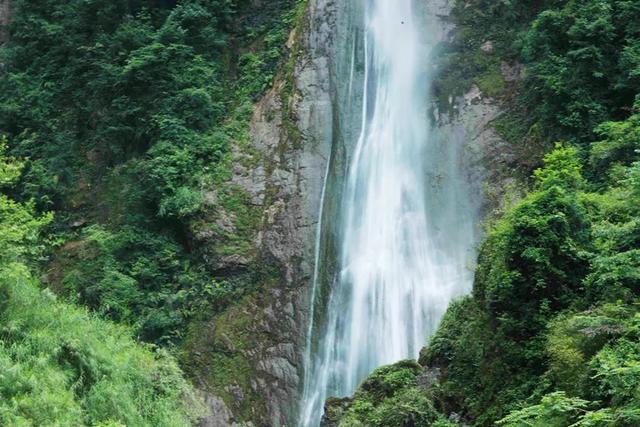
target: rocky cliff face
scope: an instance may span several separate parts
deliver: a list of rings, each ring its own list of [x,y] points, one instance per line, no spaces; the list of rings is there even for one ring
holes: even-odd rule
[[[292,425],[302,370],[301,362],[308,305],[307,289],[312,272],[314,240],[325,168],[333,138],[333,90],[332,65],[336,8],[334,0],[309,0],[304,15],[290,36],[288,46],[291,56],[287,70],[278,77],[274,86],[255,107],[251,120],[249,141],[234,146],[232,177],[226,188],[236,194],[255,216],[255,227],[249,234],[250,247],[240,252],[220,253],[219,229],[237,233],[238,215],[222,203],[220,191],[212,191],[208,196],[213,227],[195,230],[196,242],[210,255],[210,263],[219,271],[234,276],[245,274],[260,282],[257,289],[222,315],[193,327],[186,349],[189,369],[207,395],[212,415],[202,422],[204,426],[252,425],[269,426]]]
[[[291,426],[296,413],[303,371],[302,362],[310,303],[309,287],[314,267],[314,247],[324,176],[329,159],[333,158],[328,181],[330,196],[324,212],[335,211],[348,147],[343,143],[356,131],[339,122],[348,114],[358,114],[359,94],[348,94],[354,99],[348,99],[345,76],[352,54],[357,56],[359,48],[353,38],[359,24],[348,21],[349,8],[358,7],[331,0],[309,0],[303,16],[289,37],[290,62],[272,88],[253,109],[248,141],[239,141],[234,148],[232,176],[225,189],[212,190],[207,196],[210,214],[203,222],[206,226],[193,228],[194,241],[206,253],[213,268],[230,277],[247,277],[259,287],[220,316],[192,326],[185,348],[186,367],[206,394],[212,415],[203,422],[203,426]],[[466,153],[465,160],[470,182],[478,186],[476,194],[482,194],[481,182],[486,179],[499,181],[486,166],[492,164],[501,141],[489,124],[501,111],[496,101],[472,87],[464,97],[451,97],[451,111],[434,111],[444,144],[455,144]],[[443,44],[451,42],[454,29],[449,15],[451,8],[447,0],[432,0],[425,3]],[[223,251],[225,233],[230,235],[246,234],[247,241]],[[223,200],[233,194],[246,209],[240,214]],[[483,198],[479,197],[475,205],[479,206]]]
[[[507,171],[512,163],[518,161],[512,147],[494,130],[493,121],[503,114],[503,100],[483,91],[479,86],[473,83],[467,86],[461,81],[448,88],[441,86],[441,81],[451,69],[462,66],[445,58],[447,53],[454,49],[458,29],[453,11],[454,2],[450,0],[426,0],[425,5],[428,16],[432,17],[430,26],[437,29],[439,43],[435,57],[436,67],[439,71],[434,77],[438,93],[434,95],[433,115],[436,126],[436,134],[442,144],[455,146],[460,151],[467,182],[474,189],[470,193],[476,196],[471,205],[478,210],[477,217],[482,218],[499,208],[505,192],[513,181]],[[512,67],[503,62],[501,78],[506,88],[514,86],[519,78],[520,69],[518,65]],[[494,54],[491,41],[487,41],[479,48],[483,55],[490,56]],[[439,98],[448,100],[444,108],[434,99]]]

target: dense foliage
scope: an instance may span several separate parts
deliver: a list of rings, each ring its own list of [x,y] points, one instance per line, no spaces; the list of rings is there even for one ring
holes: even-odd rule
[[[414,361],[400,361],[394,365],[378,368],[363,382],[357,393],[353,404],[347,399],[330,399],[327,412],[324,417],[324,423],[328,426],[338,425],[357,426],[361,425],[374,426],[400,426],[421,425],[437,427],[455,427],[454,423],[448,420],[434,408],[430,396],[422,392],[417,387],[421,375],[422,367]]]
[[[10,137],[12,154],[26,159],[25,173],[13,195],[17,200],[32,201],[37,211],[57,211],[56,219],[48,230],[57,246],[46,282],[58,293],[116,320],[132,325],[143,340],[160,344],[179,341],[187,323],[194,317],[223,309],[231,297],[247,291],[253,284],[226,280],[215,273],[192,238],[197,229],[215,228],[203,219],[206,194],[215,194],[237,220],[238,235],[223,235],[220,251],[237,252],[247,249],[249,216],[238,192],[229,187],[231,145],[245,138],[252,102],[269,86],[283,56],[288,29],[293,21],[295,0],[273,1],[259,8],[244,0],[190,0],[48,1],[14,0],[9,41],[2,49],[3,72],[0,78],[0,130]]]
[[[229,184],[232,147],[245,147],[251,105],[270,84],[286,53],[285,42],[297,0],[254,2],[246,0],[13,0],[10,41],[0,48],[0,338],[0,425],[186,425],[201,413],[197,400],[170,356],[155,347],[141,347],[130,336],[161,345],[180,341],[188,323],[222,309],[257,285],[262,271],[244,271],[229,279],[216,270],[193,236],[205,228],[220,242],[213,255],[246,255],[258,220],[241,191]],[[442,54],[441,75],[434,90],[442,110],[451,107],[450,94],[460,95],[473,83],[486,95],[501,99],[508,111],[491,125],[510,143],[518,161],[510,165],[527,193],[490,221],[481,250],[473,294],[453,303],[418,363],[407,361],[375,371],[352,398],[329,401],[327,425],[408,426],[501,425],[511,427],[627,427],[640,425],[640,43],[640,3],[633,0],[469,0],[453,6],[458,35]],[[236,220],[232,233],[217,225],[206,211],[213,198]],[[505,64],[518,74],[508,81],[504,78]]]
[[[207,321],[249,292],[259,288],[267,269],[244,265],[231,272],[217,270],[216,256],[241,255],[251,252],[261,213],[248,204],[244,192],[230,183],[233,150],[248,150],[249,122],[254,104],[288,62],[286,40],[304,2],[296,0],[253,1],[247,0],[12,0],[8,41],[0,47],[0,152],[16,159],[0,165],[0,425],[180,426],[195,423],[203,411],[170,354],[179,354],[191,322]],[[197,236],[206,234],[215,244],[203,249]],[[218,348],[206,368],[216,369]],[[190,353],[181,360],[188,369]],[[218,226],[220,216],[225,216],[225,227]],[[151,344],[147,348],[130,337]]]
[[[0,424],[8,426],[36,425],[153,426],[172,426],[191,425],[204,411],[173,359],[164,352],[155,352],[135,342],[128,329],[96,318],[85,311],[60,301],[49,291],[43,291],[28,266],[43,254],[41,229],[52,220],[52,214],[36,215],[32,204],[21,204],[0,193],[0,243],[2,247],[0,264]],[[17,159],[5,156],[6,145],[3,141],[0,145],[0,186],[5,190],[18,179],[24,164]]]
[[[458,67],[438,82],[445,86],[452,77],[478,85],[486,95],[501,97],[508,111],[492,124],[522,158],[547,150],[543,159],[523,158],[525,195],[511,203],[490,222],[479,256],[473,294],[453,303],[407,381],[387,392],[386,384],[395,378],[400,367],[377,370],[351,399],[329,402],[327,419],[332,425],[413,426],[436,425],[444,419],[455,425],[526,427],[628,427],[640,425],[640,337],[638,328],[640,295],[640,55],[640,5],[634,1],[618,0],[489,2],[476,0],[458,3],[454,12],[460,26],[453,49],[445,55],[445,67]],[[518,61],[526,66],[517,84],[504,82],[500,67]],[[409,411],[399,423],[378,416],[380,410],[398,414]],[[385,399],[373,401],[370,396],[388,392]],[[491,50],[480,48],[490,40]],[[543,166],[533,171],[531,165]]]

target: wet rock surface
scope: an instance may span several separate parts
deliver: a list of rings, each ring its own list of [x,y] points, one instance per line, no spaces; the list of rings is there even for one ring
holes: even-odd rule
[[[193,347],[203,349],[200,357],[194,356],[201,388],[207,392],[212,415],[203,421],[202,426],[249,425],[242,422],[252,421],[255,425],[274,426],[292,425],[298,399],[298,392],[302,371],[301,363],[308,306],[307,291],[312,272],[314,239],[325,169],[333,136],[333,119],[331,66],[335,20],[335,3],[331,0],[312,0],[308,4],[304,23],[290,35],[288,47],[296,57],[292,75],[280,75],[272,88],[255,107],[250,128],[250,147],[234,146],[233,175],[230,184],[246,195],[246,199],[260,214],[260,225],[251,240],[252,250],[242,255],[216,256],[213,252],[210,261],[213,267],[222,271],[249,268],[253,265],[269,265],[276,273],[270,275],[254,294],[249,295],[221,316],[208,322],[205,327],[209,332],[201,337]],[[221,211],[216,190],[207,194],[207,202],[217,213],[215,222],[220,229],[235,232],[233,213]],[[216,358],[210,352],[209,348],[222,348],[226,364],[229,360],[245,368],[228,376],[224,366],[214,366]],[[196,237],[200,244],[215,246],[214,233],[203,229]]]
[[[251,250],[242,254],[222,255],[211,252],[210,264],[221,272],[250,268],[258,263],[272,265],[278,273],[264,283],[257,292],[246,297],[221,316],[206,323],[194,346],[201,353],[192,357],[199,368],[199,386],[207,392],[212,415],[203,422],[203,426],[277,426],[292,425],[296,413],[302,376],[302,357],[309,305],[308,287],[312,275],[314,240],[324,175],[338,124],[334,119],[336,88],[345,82],[336,81],[334,73],[337,46],[336,31],[342,6],[331,0],[311,0],[307,7],[304,25],[293,31],[286,46],[296,55],[292,75],[278,77],[273,87],[255,107],[252,118],[250,147],[235,146],[232,183],[246,195],[246,201],[260,213],[260,225],[251,240]],[[475,205],[479,209],[488,200],[483,183],[502,191],[508,184],[493,166],[497,162],[510,162],[507,147],[490,124],[502,113],[500,103],[484,95],[476,85],[463,96],[451,98],[456,113],[435,113],[443,144],[458,144],[465,154],[463,159],[469,182],[477,186]],[[424,4],[439,21],[440,38],[444,43],[453,40],[449,0],[433,0]],[[216,211],[215,223],[219,229],[232,233],[236,231],[234,214],[220,209],[219,196],[213,188],[205,197],[212,211]],[[502,70],[506,82],[517,79],[521,71],[518,65],[505,64]],[[199,244],[215,246],[215,233],[205,229],[195,236]],[[427,387],[436,380],[437,371],[425,371],[421,379]],[[212,351],[222,351],[226,358],[222,366],[217,366]],[[333,403],[330,407],[339,409],[349,404],[347,400]],[[325,425],[333,425],[330,416],[324,418]]]

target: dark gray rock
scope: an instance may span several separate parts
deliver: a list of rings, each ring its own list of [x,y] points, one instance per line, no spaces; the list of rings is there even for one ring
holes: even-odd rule
[[[501,61],[501,73],[505,82],[513,84],[521,80],[524,72],[524,66],[516,61],[513,65],[505,61]]]
[[[261,224],[252,241],[253,250],[249,256],[211,256],[212,267],[222,270],[268,262],[282,272],[277,283],[265,283],[259,295],[244,299],[225,320],[212,320],[209,327],[215,330],[225,323],[224,340],[221,333],[212,333],[210,345],[220,341],[222,347],[243,358],[251,368],[250,381],[232,381],[220,393],[203,379],[201,387],[209,393],[208,402],[213,414],[203,422],[203,426],[233,425],[247,413],[239,414],[240,408],[252,407],[250,419],[258,425],[275,426],[292,425],[297,403],[302,367],[301,363],[308,306],[307,290],[313,267],[314,238],[326,165],[333,138],[332,62],[336,6],[334,0],[310,0],[303,25],[292,33],[287,44],[296,57],[293,75],[277,78],[274,86],[255,107],[250,127],[251,139],[249,148],[238,145],[233,150],[234,157],[231,183],[246,193],[251,204],[262,212]],[[234,215],[220,209],[217,192],[213,189],[205,193],[205,201],[211,210],[216,211],[215,224],[219,229],[234,232]],[[215,245],[214,233],[205,229],[194,234],[200,245]],[[241,342],[240,336],[249,338],[252,344],[231,346],[228,342]],[[290,77],[293,82],[293,90],[286,87]],[[215,377],[216,366],[211,366],[211,375]],[[251,384],[243,389],[242,383]]]

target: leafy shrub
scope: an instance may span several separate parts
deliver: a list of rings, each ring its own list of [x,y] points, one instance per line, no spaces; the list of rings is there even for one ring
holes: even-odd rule
[[[85,311],[60,301],[48,290],[41,290],[25,263],[41,251],[41,228],[51,221],[51,215],[35,217],[31,205],[23,205],[0,193],[0,242],[3,248],[0,258],[0,425],[28,425],[183,426],[192,425],[203,413],[203,407],[172,358],[167,353],[137,344],[130,335],[130,330],[96,318]],[[17,180],[22,162],[7,157],[0,145],[0,182],[7,186]],[[109,289],[116,294],[128,286],[121,276],[110,277]]]
[[[185,329],[185,325],[194,315],[215,311],[227,298],[227,292],[232,292],[224,284],[220,284],[207,277],[206,272],[192,267],[182,249],[170,240],[138,228],[126,227],[114,232],[97,226],[87,228],[82,241],[62,249],[59,262],[63,263],[64,275],[60,281],[64,294],[110,318],[133,326],[140,337],[149,342],[166,343],[180,338],[180,331]]]
[[[640,90],[640,80],[637,75],[640,64],[640,56],[636,55],[640,44],[636,23],[640,18],[640,10],[631,2],[624,0],[605,1],[599,0],[584,1],[550,2],[549,7],[540,12],[522,39],[522,56],[529,66],[526,88],[527,101],[549,134],[556,138],[567,138],[577,142],[588,142],[593,140],[593,131],[597,126],[613,117],[624,117],[625,110],[633,105],[635,96]]]
[[[501,219],[488,236],[481,251],[474,293],[496,320],[500,328],[516,339],[528,339],[540,331],[551,314],[569,306],[579,295],[582,280],[587,272],[587,249],[589,245],[590,229],[586,212],[576,194],[577,187],[582,180],[575,156],[575,150],[559,147],[546,157],[544,168],[536,172],[538,191],[532,192]]]
[[[0,423],[6,425],[100,425],[106,423],[134,426],[188,426],[203,414],[203,408],[173,360],[162,351],[153,352],[135,343],[126,329],[95,318],[84,311],[60,302],[49,291],[39,291],[38,285],[22,264],[4,264],[0,272],[0,290],[3,300],[0,310]]]
[[[331,417],[326,421],[337,422],[336,426],[370,426],[374,427],[423,426],[449,427],[454,425],[436,411],[429,397],[416,388],[418,377],[422,372],[422,367],[413,361],[402,361],[390,366],[383,367],[376,370],[365,380],[356,393],[352,401],[347,402],[338,400],[330,401],[327,412]]]

